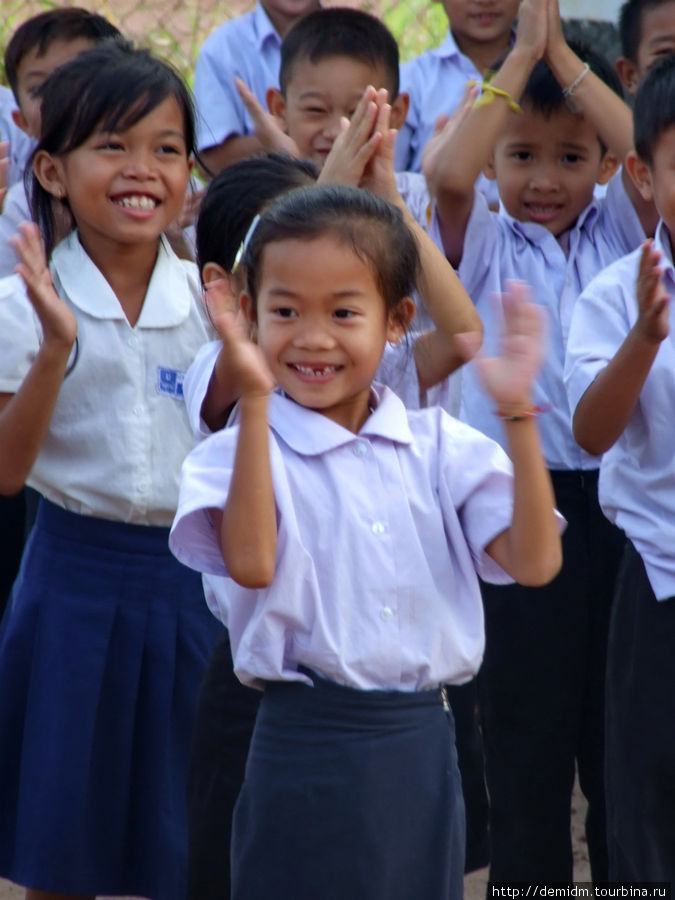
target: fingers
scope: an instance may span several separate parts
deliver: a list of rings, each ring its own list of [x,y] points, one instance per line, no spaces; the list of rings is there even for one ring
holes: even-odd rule
[[[257,128],[261,124],[265,124],[266,118],[268,114],[254,94],[242,79],[235,77],[235,86],[240,97]]]
[[[228,312],[236,313],[237,309],[237,303],[229,281],[222,279],[217,279],[204,284],[203,297],[204,305],[209,319],[214,327],[218,330],[217,320],[224,314]]]

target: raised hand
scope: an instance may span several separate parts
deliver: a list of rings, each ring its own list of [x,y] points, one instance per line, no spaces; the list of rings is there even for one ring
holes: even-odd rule
[[[635,328],[648,342],[659,343],[665,339],[669,332],[669,298],[663,283],[663,271],[660,266],[661,254],[653,245],[652,238],[643,243],[637,279],[636,289],[639,313]]]
[[[396,129],[390,128],[391,107],[388,102],[388,95],[385,89],[378,91],[376,100],[378,112],[375,124],[375,134],[380,136],[374,153],[366,166],[360,186],[366,188],[378,196],[395,204],[402,204],[396,181],[394,162],[394,150],[397,133]]]
[[[480,92],[479,86],[472,82],[468,82],[465,88],[463,96],[459,104],[450,116],[442,115],[437,118],[433,134],[425,146],[422,157],[422,171],[431,190],[436,181],[439,160],[442,154],[446,152],[448,143],[465,120]]]
[[[77,337],[77,320],[71,308],[56,292],[47,264],[44,247],[37,224],[25,222],[19,225],[19,233],[9,240],[20,260],[14,270],[24,280],[29,298],[42,325],[45,343],[50,342],[62,344],[70,348]]]
[[[256,135],[267,152],[277,152],[284,153],[297,158],[300,154],[297,145],[285,132],[279,119],[267,112],[253,93],[243,80],[235,77],[235,85],[240,97],[253,121]]]
[[[224,281],[209,282],[207,306],[211,320],[223,344],[223,348],[218,358],[217,365],[222,367],[220,374],[229,384],[235,397],[261,396],[269,394],[273,390],[275,382],[261,351],[249,337],[243,314],[236,311],[232,295]]]
[[[379,93],[370,85],[365,90],[351,118],[343,117],[340,124],[341,129],[326,159],[318,180],[321,183],[334,183],[355,186],[359,186],[366,167],[376,150],[381,138],[380,134],[375,128],[378,115],[378,99]]]
[[[544,57],[549,48],[549,16],[551,4],[551,0],[522,0],[518,10],[518,19],[514,49],[525,50],[534,62]],[[557,0],[554,0],[556,11],[557,9]],[[560,18],[558,12],[558,23]]]
[[[497,412],[507,416],[525,413],[531,409],[532,387],[541,363],[543,351],[543,318],[541,309],[530,300],[531,288],[523,282],[511,281],[502,297],[502,305],[504,316],[504,331],[502,336],[500,356],[493,358],[476,357],[475,363],[478,367],[482,382],[495,403]]]

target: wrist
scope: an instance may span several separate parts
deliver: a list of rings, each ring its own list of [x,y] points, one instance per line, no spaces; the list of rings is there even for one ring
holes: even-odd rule
[[[542,407],[534,405],[528,400],[504,404],[499,404],[495,411],[495,415],[501,420],[506,423],[511,422],[519,422],[534,419],[544,411]]]

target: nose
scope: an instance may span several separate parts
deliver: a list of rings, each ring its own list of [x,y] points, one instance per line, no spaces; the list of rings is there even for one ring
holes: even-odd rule
[[[327,324],[317,318],[312,318],[300,323],[294,338],[294,344],[297,348],[305,350],[322,351],[334,349],[336,343]]]
[[[339,112],[334,113],[325,122],[322,130],[325,137],[333,141],[335,140],[340,132],[340,124],[342,116]]]
[[[139,149],[130,153],[125,161],[124,172],[126,176],[140,180],[153,177],[154,173],[153,157],[149,151]]]
[[[530,186],[533,190],[544,191],[548,191],[556,189],[559,185],[559,180],[555,164],[540,162],[530,176]]]

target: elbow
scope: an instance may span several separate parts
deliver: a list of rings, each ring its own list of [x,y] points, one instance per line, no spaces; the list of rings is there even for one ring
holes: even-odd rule
[[[26,473],[14,471],[4,471],[0,477],[0,496],[4,496],[9,497],[17,495],[24,488],[26,479]]]
[[[559,537],[547,551],[538,554],[537,559],[531,562],[524,571],[516,576],[516,581],[520,584],[527,587],[542,587],[550,583],[559,573],[562,567],[563,558],[560,538]]]
[[[227,569],[230,576],[237,584],[248,589],[259,590],[269,587],[275,577],[275,557],[262,558],[257,555],[240,554],[236,560],[226,560]]]
[[[595,433],[591,423],[585,422],[585,417],[575,412],[573,419],[573,435],[576,442],[582,450],[594,456],[600,456],[611,447],[612,442]]]

